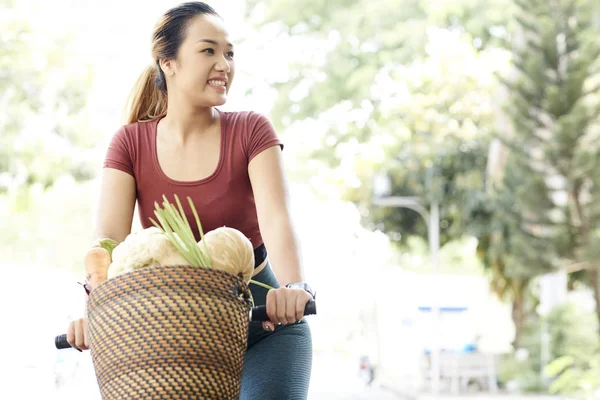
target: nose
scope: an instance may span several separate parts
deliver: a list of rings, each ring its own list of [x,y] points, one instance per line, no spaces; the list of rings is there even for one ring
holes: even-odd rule
[[[215,69],[220,72],[224,72],[229,73],[231,69],[230,65],[226,58],[222,56],[215,66]]]

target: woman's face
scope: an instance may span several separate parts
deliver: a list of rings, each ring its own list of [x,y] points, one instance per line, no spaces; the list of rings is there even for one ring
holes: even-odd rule
[[[194,106],[205,107],[217,106],[224,104],[234,77],[235,69],[233,47],[230,41],[227,31],[221,18],[211,15],[203,15],[193,18],[188,26],[184,40],[179,49],[176,60],[165,61],[164,68],[169,92],[175,90],[179,97],[187,98]]]

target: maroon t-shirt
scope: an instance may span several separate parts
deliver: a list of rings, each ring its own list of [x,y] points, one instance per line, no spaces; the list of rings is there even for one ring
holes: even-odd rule
[[[269,120],[263,115],[253,112],[229,112],[219,111],[221,127],[220,155],[218,164],[214,172],[206,178],[198,181],[176,181],[166,176],[159,165],[156,148],[156,129],[160,118],[150,121],[138,122],[122,126],[112,138],[105,157],[104,167],[114,168],[132,175],[136,181],[138,209],[141,225],[145,228],[152,226],[151,218],[158,222],[154,213],[156,201],[162,208],[164,194],[171,203],[175,204],[174,195],[178,195],[198,242],[200,238],[194,217],[189,207],[187,196],[191,198],[198,213],[204,233],[222,226],[228,226],[239,230],[249,238],[255,249],[263,243],[259,228],[254,198],[248,171],[248,164],[257,154],[270,147],[278,145],[283,149],[283,145]]]

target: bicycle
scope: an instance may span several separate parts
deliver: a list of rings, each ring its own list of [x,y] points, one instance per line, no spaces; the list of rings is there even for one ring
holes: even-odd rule
[[[185,398],[232,399],[239,397],[243,361],[247,343],[247,331],[250,323],[269,320],[265,305],[254,306],[249,288],[241,278],[220,270],[186,266],[159,266],[137,270],[105,281],[88,294],[88,327],[91,355],[102,398],[122,400],[153,397],[158,393],[161,398]],[[64,333],[55,337],[55,348],[60,349],[71,348]],[[316,302],[312,300],[305,305],[304,315],[316,315]],[[226,323],[221,323],[222,315]]]

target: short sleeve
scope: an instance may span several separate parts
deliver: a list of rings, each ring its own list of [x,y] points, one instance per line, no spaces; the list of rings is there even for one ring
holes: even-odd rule
[[[279,138],[270,120],[262,114],[254,113],[250,113],[248,117],[249,118],[248,125],[249,129],[246,147],[246,156],[249,162],[257,155],[268,148],[274,146],[279,145],[283,151],[284,146],[282,142]]]
[[[116,132],[110,140],[103,165],[106,168],[112,168],[117,169],[134,176],[133,147],[131,141],[127,134],[125,127],[122,127]]]

